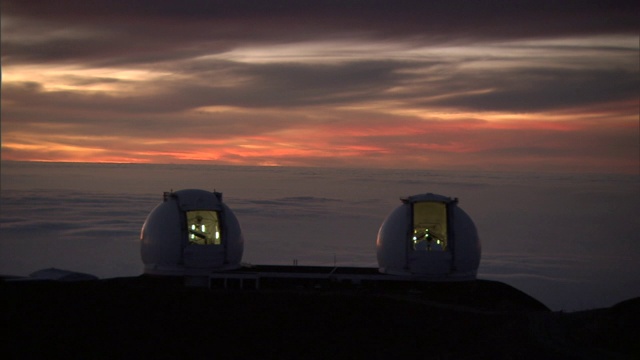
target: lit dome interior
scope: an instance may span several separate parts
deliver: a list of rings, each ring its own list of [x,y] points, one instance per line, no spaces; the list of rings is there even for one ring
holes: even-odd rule
[[[147,217],[141,232],[141,254],[146,274],[169,275],[178,275],[204,273],[213,270],[223,270],[239,268],[243,251],[244,241],[238,220],[228,206],[222,203],[222,193],[191,189],[164,193],[163,202],[156,206]]]
[[[467,213],[457,206],[457,199],[428,193],[401,199],[403,204],[390,213],[383,223],[378,233],[377,242],[377,256],[380,272],[397,275],[406,275],[428,277],[437,280],[468,280],[476,278],[481,253],[480,242],[475,225]]]

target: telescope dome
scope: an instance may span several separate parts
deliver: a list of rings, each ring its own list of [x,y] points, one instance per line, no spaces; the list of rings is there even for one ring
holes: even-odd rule
[[[380,272],[395,275],[415,276],[440,280],[472,280],[476,278],[481,253],[480,240],[474,223],[467,213],[457,206],[458,200],[440,195],[428,193],[401,199],[402,204],[388,215],[379,229],[377,240],[377,258]]]
[[[153,209],[146,219],[141,231],[141,254],[145,274],[160,275],[177,275],[202,274],[207,272],[239,268],[243,251],[244,241],[239,222],[229,207],[223,203],[221,193],[194,189],[187,189],[174,192],[164,192],[163,202]]]

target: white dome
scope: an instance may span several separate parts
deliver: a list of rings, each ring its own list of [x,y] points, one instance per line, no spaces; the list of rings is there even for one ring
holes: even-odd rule
[[[141,230],[141,255],[146,274],[165,275],[178,275],[206,273],[212,270],[222,270],[239,268],[243,251],[244,241],[238,220],[228,206],[222,203],[222,193],[191,189],[164,193],[164,201],[154,208],[148,216]]]
[[[471,280],[476,278],[481,253],[480,242],[475,225],[469,216],[457,206],[457,199],[429,193],[428,194],[416,195],[402,200],[403,204],[388,215],[379,230],[377,240],[377,256],[380,272],[390,274],[419,276],[436,280]]]

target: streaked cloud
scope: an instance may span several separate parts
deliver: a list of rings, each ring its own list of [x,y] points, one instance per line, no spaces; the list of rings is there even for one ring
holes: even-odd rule
[[[210,162],[249,165],[265,164],[276,165],[415,167],[638,172],[640,145],[638,126],[638,5],[633,2],[490,2],[483,5],[455,1],[440,5],[415,1],[375,2],[358,1],[301,3],[294,1],[197,1],[186,4],[173,1],[137,2],[131,5],[86,3],[72,0],[53,3],[34,1],[3,1],[2,16],[2,159],[13,160],[147,162]]]

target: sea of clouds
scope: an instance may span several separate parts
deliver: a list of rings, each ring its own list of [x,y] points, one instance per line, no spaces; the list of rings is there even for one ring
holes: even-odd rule
[[[393,170],[221,166],[201,165],[67,164],[3,162],[1,170],[0,215],[0,274],[23,276],[44,268],[53,267],[95,274],[102,278],[139,275],[142,271],[139,249],[140,229],[148,213],[161,202],[164,191],[192,188],[220,191],[240,221],[246,241],[243,262],[258,264],[292,264],[294,258],[301,265],[326,265],[376,267],[375,242],[378,229],[385,217],[400,204],[400,197],[430,192],[459,198],[459,205],[474,219],[481,237],[483,252],[478,278],[503,281],[537,298],[554,310],[578,310],[608,306],[640,295],[640,274],[637,270],[640,251],[640,179],[633,175],[595,175]]]

